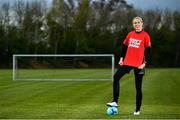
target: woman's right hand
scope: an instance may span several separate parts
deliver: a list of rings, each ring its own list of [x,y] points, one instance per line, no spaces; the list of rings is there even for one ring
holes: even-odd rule
[[[120,66],[124,65],[123,64],[123,58],[121,56],[119,63]]]

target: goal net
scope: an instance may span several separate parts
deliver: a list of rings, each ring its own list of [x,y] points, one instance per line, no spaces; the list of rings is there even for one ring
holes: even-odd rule
[[[16,54],[14,55],[13,56],[13,80],[78,80],[76,81],[83,80],[112,80],[112,79],[114,72],[114,55],[110,54],[57,54],[56,55],[52,54]]]

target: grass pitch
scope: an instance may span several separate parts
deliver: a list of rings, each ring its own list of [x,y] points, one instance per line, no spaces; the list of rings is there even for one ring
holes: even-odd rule
[[[44,119],[128,119],[149,118],[154,119],[156,118],[161,119],[168,118],[166,119],[179,118],[180,120],[180,69],[147,69],[146,74],[143,80],[143,102],[140,116],[135,116],[131,114],[134,112],[135,106],[135,88],[133,72],[125,76],[121,81],[121,91],[119,105],[119,114],[115,116],[110,116],[106,115],[106,102],[110,102],[112,99],[112,81],[47,81],[12,81],[12,70],[0,70],[0,118],[2,119],[6,118],[25,119],[33,119],[37,118]]]

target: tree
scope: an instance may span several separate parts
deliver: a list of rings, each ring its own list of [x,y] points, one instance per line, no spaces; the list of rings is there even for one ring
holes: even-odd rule
[[[173,15],[174,17],[174,22],[175,32],[176,38],[175,36],[176,41],[175,45],[176,43],[175,57],[174,62],[176,67],[180,66],[180,62],[179,64],[180,58],[180,12],[175,11]]]
[[[23,24],[22,22],[23,26],[22,32],[24,36],[24,38],[26,38],[28,45],[29,43],[27,50],[28,51],[31,53],[36,53],[38,52],[37,48],[38,50],[38,45],[42,42],[40,37],[41,31],[41,29],[40,29],[43,23],[42,18],[43,18],[46,11],[45,11],[46,9],[44,3],[41,1],[34,1],[30,3],[28,1],[26,4],[24,17]]]
[[[87,0],[82,0],[80,3],[79,7],[75,16],[73,28],[74,32],[76,37],[75,36],[76,42],[75,53],[81,53],[88,52],[88,48],[87,35],[88,19],[89,13],[88,15],[89,11],[89,1]]]
[[[47,18],[47,23],[49,27],[49,35],[48,35],[50,46],[53,52],[53,53],[57,54],[58,53],[64,53],[66,48],[67,49],[70,47],[68,46],[67,45],[68,37],[71,37],[67,34],[73,35],[72,34],[70,27],[71,28],[74,21],[74,15],[75,7],[73,1],[74,0],[66,0],[68,1],[60,0],[53,0],[53,2],[52,7],[48,13]]]
[[[145,11],[143,15],[144,21],[144,26],[147,32],[148,31],[149,32],[153,30],[154,29],[160,28],[162,25],[161,20],[162,16],[162,12],[160,10],[156,9],[157,10],[151,10]]]
[[[23,23],[22,25],[25,13],[25,3],[22,1],[18,1],[16,2],[15,2],[13,10],[14,10],[15,18],[15,19],[17,22],[17,27],[20,29],[22,29],[23,25]]]
[[[8,36],[9,32],[10,17],[9,13],[10,15],[10,3],[7,2],[7,3],[2,4],[0,12],[0,16],[1,20],[0,21],[1,21],[0,26],[0,35],[1,33],[0,41],[0,45],[1,43],[0,48],[1,52],[0,53],[2,63],[6,64],[9,59],[10,54],[9,53],[9,49],[10,51],[9,47],[11,43],[10,44]]]
[[[153,65],[159,67],[163,67],[174,66],[174,63],[172,61],[174,60],[175,42],[175,37],[174,32],[170,30],[167,26],[164,25],[158,30],[153,31],[154,33],[151,38],[152,40],[152,61]]]

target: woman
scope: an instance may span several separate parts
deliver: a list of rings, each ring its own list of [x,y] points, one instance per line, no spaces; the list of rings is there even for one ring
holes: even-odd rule
[[[108,106],[111,106],[118,107],[119,89],[119,82],[122,77],[127,73],[129,73],[133,68],[134,70],[135,77],[136,93],[136,109],[134,113],[134,115],[139,115],[140,113],[141,104],[142,100],[142,81],[144,74],[144,69],[147,63],[149,63],[150,57],[150,50],[151,44],[149,35],[143,29],[143,21],[141,17],[134,17],[132,21],[132,22],[134,29],[133,31],[129,32],[126,38],[123,43],[122,54],[121,54],[119,63],[120,67],[117,71],[114,76],[113,87],[113,100],[111,103],[107,103]]]

